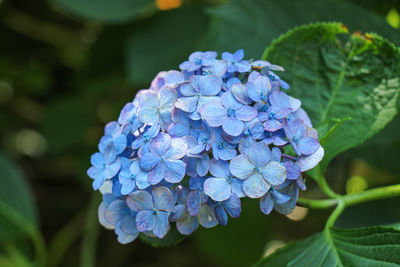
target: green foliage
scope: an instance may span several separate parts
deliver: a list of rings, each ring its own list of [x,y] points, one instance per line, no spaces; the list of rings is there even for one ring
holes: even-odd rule
[[[248,0],[244,1],[240,0],[235,0],[216,8],[208,9],[211,16],[211,28],[209,42],[209,46],[220,51],[233,51],[242,48],[246,51],[246,56],[258,59],[266,44],[268,44],[282,33],[296,26],[306,23],[324,21],[341,21],[353,31],[360,30],[370,32],[376,32],[398,44],[400,43],[400,36],[396,30],[389,26],[383,18],[359,6],[347,1],[339,0],[319,0],[321,1],[309,0],[296,1],[288,0]]]
[[[400,246],[397,244],[400,239],[400,231],[393,228],[385,227],[367,227],[369,228],[351,229],[330,228],[321,233],[312,236],[304,240],[294,242],[278,250],[269,256],[260,260],[255,266],[272,266],[276,267],[283,266],[383,266],[398,266],[400,259],[398,256],[400,253]]]
[[[24,227],[32,225],[37,225],[37,213],[29,187],[20,169],[12,162],[0,153],[0,230],[0,240],[11,239],[25,234],[30,229],[24,229]]]
[[[127,72],[129,80],[133,83],[140,84],[148,84],[157,73],[163,70],[177,69],[179,64],[185,60],[191,52],[195,51],[199,44],[204,38],[207,28],[207,18],[200,8],[181,8],[179,9],[161,13],[150,19],[139,31],[134,33],[129,39],[127,45]]]
[[[265,52],[263,58],[275,63],[286,67],[288,71],[281,74],[291,85],[291,94],[302,100],[303,105],[317,129],[327,129],[331,127],[319,127],[334,118],[352,117],[337,128],[324,145],[326,153],[324,159],[320,165],[323,170],[333,157],[342,152],[362,143],[367,139],[381,130],[397,113],[400,103],[399,99],[400,85],[398,74],[400,70],[400,58],[399,51],[394,45],[375,34],[362,35],[358,34],[349,34],[346,28],[341,23],[320,23],[300,27],[290,31],[273,42]],[[319,135],[323,136],[327,133],[320,130]]]
[[[139,238],[145,243],[155,248],[167,247],[176,245],[183,241],[186,237],[187,236],[182,235],[177,231],[175,226],[173,225],[172,224],[171,228],[165,237],[161,239],[154,237],[154,238],[146,236],[147,235],[141,234],[140,234]]]
[[[64,10],[73,15],[79,16],[84,19],[95,20],[107,23],[118,23],[122,22],[141,16],[146,9],[154,5],[154,1],[150,0],[117,0],[113,1],[105,0],[51,0],[54,4]]]

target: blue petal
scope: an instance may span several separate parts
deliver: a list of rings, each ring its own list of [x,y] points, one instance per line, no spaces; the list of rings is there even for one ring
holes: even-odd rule
[[[260,200],[260,209],[263,213],[267,215],[270,214],[274,206],[274,202],[270,194],[271,193],[267,193],[267,194],[263,196]]]
[[[247,157],[248,156],[244,154],[240,154],[231,160],[229,168],[230,168],[230,172],[236,177],[240,179],[246,179],[251,176],[254,172],[254,166],[248,161]]]
[[[163,86],[158,93],[159,105],[160,109],[167,109],[171,110],[175,103],[177,97],[177,93],[176,90],[171,87],[167,86]]]
[[[316,152],[308,156],[301,156],[297,162],[298,166],[299,165],[302,172],[309,170],[315,167],[322,159],[324,155],[324,150],[321,145],[319,147]]]
[[[224,119],[222,123],[222,127],[225,133],[235,137],[235,136],[239,136],[243,131],[244,126],[243,122],[238,119],[234,117],[229,117],[225,119]]]
[[[245,193],[243,191],[242,187],[243,181],[235,178],[232,178],[231,187],[232,185],[232,193],[234,193],[237,197],[242,198],[240,197],[245,197]]]
[[[107,229],[113,229],[115,225],[110,223],[105,217],[105,212],[108,206],[106,202],[102,201],[98,208],[98,219],[100,224]]]
[[[227,200],[222,203],[222,204],[226,211],[232,218],[236,218],[240,216],[241,210],[241,202],[239,198],[239,197],[234,194],[231,194],[231,197]]]
[[[98,152],[96,153],[94,153],[91,157],[91,164],[96,167],[100,169],[104,168],[105,162],[105,160],[104,155]]]
[[[187,212],[185,217],[184,215],[181,219],[176,222],[177,231],[178,230],[181,234],[185,235],[189,235],[195,231],[198,227],[199,225],[197,217],[190,216]]]
[[[128,216],[123,220],[117,223],[115,230],[115,231],[118,236],[118,240],[121,244],[125,244],[129,243],[133,241],[138,237],[139,233],[136,228],[136,224],[135,217],[131,216]],[[137,231],[133,231],[134,228]]]
[[[151,210],[154,208],[152,195],[148,192],[146,191],[140,190],[132,193],[127,197],[126,202],[129,208],[133,210],[134,211],[147,210]]]
[[[193,82],[203,96],[213,96],[217,95],[220,91],[222,87],[222,79],[216,75],[206,75],[204,76],[196,76],[196,77]]]
[[[108,223],[112,224],[110,225],[115,225],[116,223],[130,214],[130,212],[125,201],[121,200],[117,200],[113,202],[105,209],[105,211],[104,216]]]
[[[180,182],[183,178],[185,174],[185,167],[186,167],[183,161],[179,160],[167,160],[165,163],[165,175],[164,179],[168,182],[172,183],[176,183]]]
[[[310,155],[314,153],[319,147],[320,145],[318,141],[316,139],[308,137],[303,137],[305,138],[301,138],[299,142],[298,147],[302,155]]]
[[[229,176],[230,175],[229,168],[229,163],[226,161],[212,159],[210,162],[210,172],[214,177],[225,178]]]
[[[204,192],[214,200],[217,201],[222,201],[226,200],[230,197],[231,193],[231,187],[227,180],[224,178],[207,178],[204,184]]]
[[[161,157],[162,156],[167,152],[171,145],[171,139],[169,135],[165,133],[161,132],[153,139],[150,145],[150,150],[157,155]]]
[[[153,229],[155,226],[156,220],[156,216],[153,212],[152,210],[142,210],[137,213],[136,220],[137,230],[141,232],[153,230]]]
[[[257,167],[261,167],[266,165],[270,160],[271,155],[270,151],[268,147],[265,143],[261,142],[257,142],[250,147],[248,153],[248,159],[251,164]]]
[[[158,122],[159,122],[159,115],[157,109],[156,109],[152,107],[144,107],[140,109],[138,115],[139,120],[143,123],[152,125]]]
[[[178,98],[175,104],[176,107],[188,113],[194,112],[197,108],[198,98],[197,96],[193,96],[189,97],[184,97]]]
[[[200,209],[198,215],[199,224],[206,228],[211,228],[217,225],[218,223],[218,222],[215,216],[213,209],[207,205],[202,205]]]
[[[261,174],[255,173],[249,178],[244,181],[242,187],[244,192],[248,197],[253,198],[259,198],[268,192],[270,185],[266,183]]]
[[[154,167],[160,163],[160,157],[157,155],[151,152],[150,152],[143,155],[139,162],[140,163],[140,167],[145,171],[149,171],[153,169]]]
[[[196,216],[198,213],[201,206],[201,195],[200,191],[196,190],[189,192],[187,200],[187,209],[190,215],[192,216]]]
[[[209,158],[208,153],[201,157],[203,158],[198,159],[197,167],[196,170],[198,175],[200,176],[204,176],[208,173],[209,169]]]
[[[228,216],[226,212],[222,206],[220,205],[218,205],[214,208],[215,216],[220,224],[224,226],[226,226],[228,222]]]
[[[181,137],[188,136],[189,134],[189,125],[184,124],[180,123],[172,123],[168,128],[168,134],[173,137]]]
[[[261,173],[262,171],[262,175],[267,182],[272,185],[277,185],[281,184],[285,181],[286,177],[287,176],[285,167],[283,166],[279,163],[275,161],[270,161],[266,166],[262,168]]]
[[[158,211],[156,215],[156,221],[153,230],[154,235],[158,237],[159,238],[163,238],[167,233],[169,229],[169,223],[168,219],[169,213],[167,212],[162,211]]]
[[[211,102],[203,107],[200,112],[203,119],[206,120],[210,127],[216,127],[221,126],[223,121],[226,116],[226,110],[222,107],[220,103],[216,102]]]
[[[159,210],[161,210],[171,212],[174,210],[174,200],[171,191],[167,188],[163,186],[158,186],[160,187],[153,188],[152,193],[154,201],[154,206]]]
[[[117,174],[121,167],[121,162],[119,158],[115,161],[115,162],[106,166],[105,171],[105,178],[108,179],[112,178]]]

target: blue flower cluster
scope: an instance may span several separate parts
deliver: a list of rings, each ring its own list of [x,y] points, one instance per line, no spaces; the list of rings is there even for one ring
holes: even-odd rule
[[[219,61],[216,52],[194,52],[180,67],[181,71],[173,70],[159,73],[153,81],[149,89],[139,91],[134,100],[124,106],[117,121],[108,123],[98,146],[99,152],[92,155],[88,176],[93,179],[93,188],[103,193],[103,201],[99,208],[99,222],[108,229],[114,229],[121,243],[131,242],[141,233],[151,237],[164,238],[173,223],[181,234],[188,235],[194,232],[200,225],[207,228],[227,224],[229,216],[236,219],[241,213],[241,197],[259,198],[261,211],[267,215],[273,210],[286,215],[294,209],[300,189],[305,190],[302,173],[316,166],[323,157],[324,152],[318,141],[317,133],[305,111],[301,107],[301,102],[280,90],[290,88],[274,71],[283,71],[282,67],[263,61],[245,61],[243,49],[232,54],[225,51]]]

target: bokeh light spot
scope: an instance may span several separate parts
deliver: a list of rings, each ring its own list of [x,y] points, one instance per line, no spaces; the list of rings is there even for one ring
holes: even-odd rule
[[[291,220],[296,221],[300,221],[304,219],[307,216],[308,212],[308,208],[300,207],[301,206],[296,206],[292,212],[293,213],[291,213],[285,216]]]
[[[177,8],[181,6],[182,2],[182,0],[156,0],[156,4],[159,9],[162,10],[168,10]]]
[[[346,186],[346,191],[348,194],[357,193],[364,191],[368,186],[368,184],[365,178],[361,176],[355,175],[357,176],[353,176],[347,181]]]
[[[38,132],[33,130],[27,129],[25,129],[18,132],[15,137],[15,142],[16,150],[18,153],[32,157],[37,157],[41,156],[45,152],[47,145],[45,138]]]

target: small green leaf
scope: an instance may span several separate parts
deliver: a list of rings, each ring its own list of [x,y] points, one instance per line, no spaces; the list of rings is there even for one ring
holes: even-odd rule
[[[116,0],[112,1],[106,0],[51,0],[55,5],[66,11],[71,14],[78,16],[84,19],[95,20],[107,23],[118,23],[126,21],[132,19],[141,15],[145,9],[154,6],[154,1],[150,0]]]
[[[208,21],[206,15],[198,8],[179,8],[179,9],[163,12],[153,17],[138,31],[133,32],[127,43],[127,71],[129,79],[132,83],[141,84],[148,84],[155,76],[159,71],[174,69],[178,69],[179,64],[187,59],[191,53],[195,51],[199,44],[204,38],[207,28]]]
[[[291,86],[289,93],[302,101],[302,106],[308,113],[314,125],[318,129],[327,121],[333,118],[351,117],[352,119],[336,129],[329,139],[324,140],[325,156],[321,164],[322,171],[326,168],[331,159],[341,152],[345,151],[362,143],[367,139],[380,131],[397,114],[400,104],[400,81],[399,77],[400,69],[400,57],[399,50],[391,43],[375,34],[369,34],[363,35],[359,33],[349,34],[346,27],[339,23],[317,23],[296,28],[281,36],[268,47],[263,57],[273,63],[284,66],[288,71],[281,73],[282,78],[288,81]]]
[[[25,234],[31,229],[24,229],[25,225],[33,226],[37,225],[37,213],[35,204],[33,200],[29,186],[27,183],[23,174],[17,166],[12,162],[0,153],[0,231],[0,240],[11,239]]]
[[[259,267],[264,266],[272,266],[276,267],[285,266],[356,266],[398,266],[400,263],[400,247],[398,243],[400,239],[400,231],[390,227],[366,227],[368,228],[350,229],[346,229],[332,228],[321,233],[312,236],[303,240],[294,242],[278,250],[272,254],[262,259],[254,265]]]
[[[167,247],[176,245],[181,242],[187,237],[181,234],[177,231],[175,226],[173,225],[167,234],[164,238],[160,239],[156,237],[153,238],[145,235],[144,234],[140,234],[139,238],[145,243],[153,247]]]

